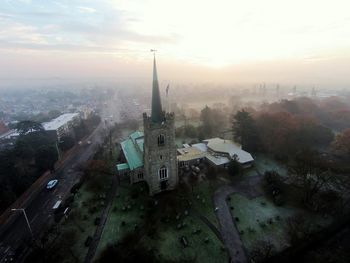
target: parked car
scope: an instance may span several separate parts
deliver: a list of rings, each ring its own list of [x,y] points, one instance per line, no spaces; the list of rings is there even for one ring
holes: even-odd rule
[[[46,188],[50,190],[52,189],[57,185],[58,181],[57,179],[53,179],[55,180],[50,180],[47,184]]]

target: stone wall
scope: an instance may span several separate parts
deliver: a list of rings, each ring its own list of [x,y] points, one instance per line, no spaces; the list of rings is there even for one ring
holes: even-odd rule
[[[175,142],[174,113],[169,113],[165,115],[165,120],[161,123],[153,123],[150,118],[150,117],[145,114],[143,115],[144,123],[144,177],[148,184],[151,196],[162,191],[161,186],[161,181],[158,174],[159,169],[164,166],[167,167],[168,174],[166,190],[172,190],[177,187],[178,181],[177,154]],[[158,147],[158,137],[160,134],[164,134],[165,141],[164,145]]]

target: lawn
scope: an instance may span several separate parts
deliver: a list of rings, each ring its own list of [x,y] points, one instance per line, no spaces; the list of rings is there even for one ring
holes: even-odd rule
[[[102,250],[109,244],[113,244],[118,243],[121,239],[128,234],[138,230],[138,228],[142,225],[146,207],[149,197],[144,184],[139,184],[131,185],[127,182],[123,182],[118,187],[116,196],[114,198],[112,206],[106,222],[96,254],[95,258],[97,258]]]
[[[109,244],[118,244],[129,234],[140,235],[139,243],[134,245],[139,245],[153,251],[159,260],[172,260],[176,262],[182,262],[186,260],[195,260],[195,262],[226,262],[228,258],[222,243],[207,225],[198,217],[197,212],[205,216],[215,225],[217,224],[211,197],[213,192],[216,188],[216,183],[208,180],[203,180],[194,186],[194,191],[187,189],[183,185],[181,190],[164,193],[152,198],[148,196],[144,184],[129,185],[124,183],[119,187],[103,232],[99,246],[95,257],[96,259]],[[184,247],[180,240],[181,236],[185,236],[188,242],[188,246]]]
[[[193,262],[227,262],[228,258],[225,250],[222,244],[211,230],[199,219],[191,215],[183,215],[179,219],[168,223],[159,222],[157,225],[158,229],[158,234],[156,239],[152,239],[145,235],[142,242],[147,248],[156,250],[156,255],[162,260],[180,262],[188,261]],[[180,241],[181,237],[185,237],[188,242],[188,246],[184,247]],[[182,225],[180,229],[177,228],[178,225]]]
[[[282,163],[277,161],[265,154],[256,154],[258,155],[254,155],[254,169],[248,169],[248,175],[253,175],[257,173],[253,170],[255,170],[258,170],[262,175],[265,171],[272,170],[273,170],[277,172],[281,175],[283,176],[287,176],[288,170],[286,166]]]
[[[330,219],[322,218],[320,215],[312,214],[302,209],[290,206],[275,206],[272,201],[264,197],[255,198],[250,200],[239,194],[233,194],[228,201],[228,203],[231,208],[231,212],[236,225],[240,232],[242,241],[248,253],[249,253],[259,241],[269,241],[274,245],[275,251],[280,251],[290,245],[287,230],[288,225],[287,223],[289,218],[298,215],[303,215],[311,223],[314,230],[316,230],[316,226],[323,227],[330,223]]]
[[[265,154],[260,153],[253,156],[254,160],[254,164],[252,167],[244,169],[243,171],[243,175],[246,176],[254,176],[258,175],[258,172],[264,175],[265,171],[269,171],[273,170],[277,172],[281,175],[283,176],[287,176],[288,171],[287,166],[282,163],[277,161]]]

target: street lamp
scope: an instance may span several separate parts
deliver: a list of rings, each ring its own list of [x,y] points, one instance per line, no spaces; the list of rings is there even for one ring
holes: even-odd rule
[[[26,221],[28,227],[31,235],[33,239],[33,233],[28,219],[26,214],[25,209],[21,208],[17,209],[11,209],[11,211],[22,211]]]

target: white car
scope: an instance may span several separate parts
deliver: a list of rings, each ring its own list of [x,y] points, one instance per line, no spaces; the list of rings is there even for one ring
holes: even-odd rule
[[[58,181],[57,179],[53,179],[55,180],[50,180],[47,184],[46,188],[48,189],[52,189],[57,185]]]

